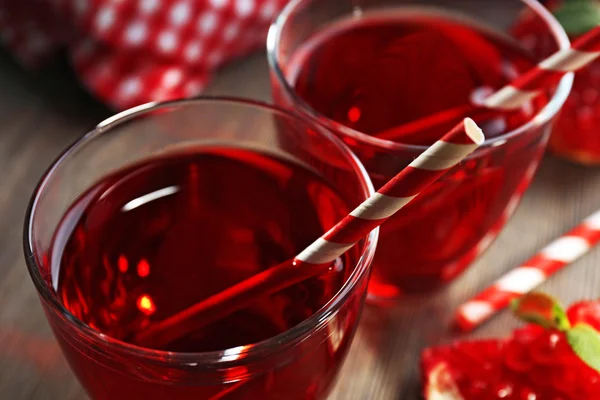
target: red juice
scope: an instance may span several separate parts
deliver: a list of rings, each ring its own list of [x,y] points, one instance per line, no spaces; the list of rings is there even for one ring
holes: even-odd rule
[[[261,271],[292,258],[350,211],[348,205],[318,173],[293,160],[240,148],[217,147],[150,160],[120,171],[96,183],[73,204],[58,229],[51,255],[54,287],[63,305],[80,321],[110,337],[134,344],[136,335],[156,323],[216,293]],[[275,367],[231,390],[231,385],[194,386],[168,385],[168,378],[174,371],[165,373],[165,386],[146,383],[118,373],[99,378],[107,372],[91,362],[57,332],[57,336],[74,370],[92,398],[113,400],[133,398],[158,399],[219,398],[270,398],[285,394],[290,398],[315,398],[327,390],[351,339],[352,331],[341,336],[336,347],[321,339],[317,347],[305,359],[280,370]],[[257,298],[238,311],[199,330],[190,331],[182,324],[177,340],[154,348],[176,352],[208,352],[250,345],[287,331],[315,313],[335,295],[351,272],[345,265],[351,265],[346,254],[325,273],[272,295]],[[228,375],[228,380],[234,382],[249,373],[242,369]],[[124,368],[136,368],[123,359]],[[351,319],[355,321],[359,311],[357,306]]]
[[[473,98],[500,88],[534,65],[535,61],[514,39],[463,17],[412,9],[408,11],[390,9],[386,12],[368,13],[359,17],[335,22],[317,33],[295,50],[282,70],[287,80],[298,96],[350,145],[365,165],[377,189],[413,160],[419,152],[409,146],[375,145],[344,134],[345,126],[374,137],[408,145],[430,145],[464,117],[471,116],[480,124],[489,140],[517,128],[531,119],[547,102],[547,96],[542,96],[518,110],[489,116],[465,111]],[[490,243],[514,209],[535,171],[547,139],[546,131],[532,131],[507,141],[499,141],[497,146],[480,151],[445,176],[382,226],[369,292],[374,298],[387,298],[434,289],[454,278]],[[442,124],[412,132],[397,131],[398,127],[433,115],[455,115]],[[277,102],[289,106],[295,105],[276,85],[274,93]]]

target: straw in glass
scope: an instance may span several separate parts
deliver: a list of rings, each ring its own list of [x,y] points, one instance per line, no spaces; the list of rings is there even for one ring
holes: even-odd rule
[[[257,297],[271,294],[325,272],[334,261],[352,247],[361,239],[416,197],[421,191],[439,178],[477,148],[484,140],[484,135],[474,121],[467,118],[427,149],[409,165],[322,236],[291,260],[266,270],[159,322],[152,325],[134,338],[134,342],[140,345],[161,347],[192,331],[196,330],[233,312],[242,308]]]
[[[437,113],[419,120],[418,123],[412,122],[408,124],[393,128],[375,135],[376,137],[389,140],[398,140],[408,135],[417,133],[425,127],[430,128],[449,122],[454,118],[458,118],[468,114],[473,116],[479,113],[483,113],[481,121],[490,117],[489,111],[506,111],[518,109],[539,95],[545,90],[558,83],[565,74],[579,70],[589,64],[600,56],[600,26],[596,26],[573,42],[570,48],[557,51],[534,67],[518,77],[512,82],[489,96],[479,104],[462,105],[455,108]]]

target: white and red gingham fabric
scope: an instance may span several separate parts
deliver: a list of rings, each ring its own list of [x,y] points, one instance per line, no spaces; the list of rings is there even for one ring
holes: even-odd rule
[[[123,109],[146,102],[193,96],[200,93],[215,69],[230,60],[242,56],[263,45],[270,22],[288,0],[0,0],[0,41],[26,66],[32,68],[41,66],[59,50],[65,49],[82,83],[96,96],[114,108]]]

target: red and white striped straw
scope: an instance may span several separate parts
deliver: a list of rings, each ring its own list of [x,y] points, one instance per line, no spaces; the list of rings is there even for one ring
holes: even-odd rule
[[[319,274],[334,261],[374,229],[407,204],[423,190],[438,179],[483,143],[484,136],[481,130],[472,119],[467,118],[427,149],[391,180],[327,232],[294,258],[293,262],[287,262],[266,270],[157,323],[137,335],[136,342],[141,345],[150,341],[155,345],[168,343],[182,334],[181,329],[171,329],[184,323],[188,331],[199,328],[242,307],[258,295],[270,294]]]
[[[316,264],[330,263],[340,256],[362,238],[407,204],[423,190],[476,149],[484,140],[483,133],[472,119],[467,118],[430,147],[414,160],[409,165],[325,234],[298,255],[295,260],[307,263]]]
[[[491,109],[508,110],[520,107],[528,101],[540,94],[543,89],[548,88],[557,83],[566,73],[575,71],[587,65],[600,55],[600,26],[596,26],[573,42],[570,48],[558,51],[541,62],[536,66],[517,78],[510,84],[492,94],[484,100],[481,105]]]
[[[600,209],[587,218],[579,225],[545,247],[537,254],[521,265],[507,273],[492,285],[458,308],[455,318],[458,327],[465,331],[469,331],[475,328],[509,305],[513,299],[519,298],[545,281],[551,276],[584,255],[595,245],[600,242]]]
[[[548,88],[558,83],[566,73],[573,72],[584,67],[600,56],[600,26],[597,26],[578,38],[568,49],[559,50],[514,80],[509,84],[485,98],[480,100],[480,95],[476,94],[472,96],[471,104],[462,105],[449,110],[445,110],[409,123],[380,132],[375,136],[382,139],[391,140],[404,139],[412,135],[419,135],[423,129],[429,129],[448,122],[462,115],[477,115],[477,109],[489,112],[478,116],[483,119],[493,115],[492,111],[504,111],[519,108]]]

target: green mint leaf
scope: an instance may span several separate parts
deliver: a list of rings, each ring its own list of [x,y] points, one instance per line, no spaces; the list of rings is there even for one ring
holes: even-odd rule
[[[584,323],[580,323],[575,326],[566,332],[567,340],[575,354],[586,364],[593,369],[600,372],[600,334],[592,327]]]
[[[597,2],[597,0],[566,0],[559,8],[555,10],[553,14],[563,27],[568,34],[576,36],[587,32],[596,26],[600,24],[600,7]]]
[[[557,300],[546,294],[538,292],[531,292],[518,299],[514,300],[512,304],[512,308],[515,315],[522,320],[539,325],[545,328],[551,328],[566,331],[571,327],[568,319],[564,310]]]
[[[559,331],[565,331],[571,328],[571,324],[563,307],[559,304],[555,304],[553,311],[554,315],[555,326]]]

